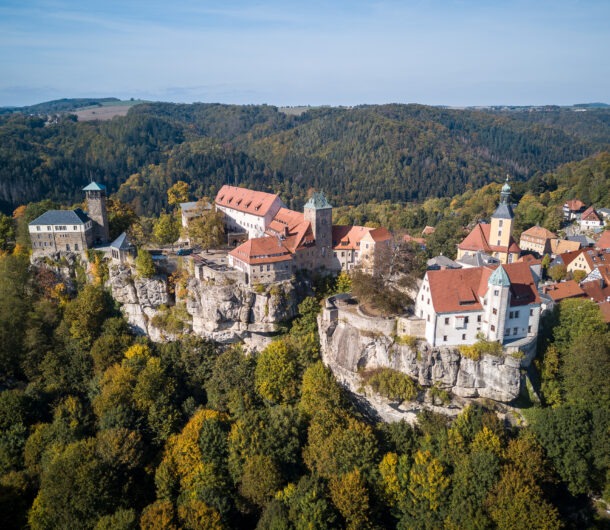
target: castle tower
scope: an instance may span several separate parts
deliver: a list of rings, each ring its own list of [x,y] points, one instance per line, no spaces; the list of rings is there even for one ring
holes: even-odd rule
[[[508,182],[508,174],[506,180],[502,188],[500,196],[500,203],[491,218],[491,222],[489,240],[489,245],[508,248],[510,244],[514,219],[514,214],[510,202],[511,188]]]
[[[106,201],[105,186],[96,182],[92,182],[83,189],[86,193],[88,215],[93,223],[93,239],[94,243],[105,243],[109,241],[109,231]]]
[[[304,220],[310,221],[319,254],[320,265],[330,269],[332,254],[332,207],[328,202],[323,193],[315,191],[304,207]]]
[[[499,265],[490,276],[488,282],[488,289],[486,294],[487,302],[485,309],[486,314],[485,318],[488,327],[487,332],[487,339],[491,341],[498,341],[502,343],[504,339],[506,316],[507,309],[510,302],[510,280],[502,265]]]

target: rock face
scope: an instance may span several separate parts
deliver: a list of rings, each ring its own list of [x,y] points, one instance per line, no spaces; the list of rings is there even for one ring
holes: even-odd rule
[[[269,342],[269,334],[275,331],[278,323],[297,316],[297,306],[300,298],[294,284],[289,281],[276,284],[264,292],[256,292],[246,285],[239,283],[229,283],[224,285],[203,281],[191,276],[187,285],[186,309],[192,317],[193,333],[210,338],[219,342],[228,343],[245,340],[249,347],[259,348]]]
[[[362,322],[362,315],[352,319],[349,312],[341,311],[332,315],[327,309],[319,319],[319,328],[323,358],[326,363],[340,380],[356,392],[361,385],[357,370],[386,367],[402,371],[417,380],[420,385],[427,387],[435,384],[459,397],[468,398],[482,397],[502,402],[510,402],[519,395],[521,378],[520,371],[520,361],[510,356],[495,357],[487,355],[476,361],[461,356],[458,351],[448,348],[432,348],[424,343],[415,348],[396,343],[393,338],[383,333],[375,333],[358,325]]]
[[[160,306],[170,304],[167,280],[163,277],[143,278],[134,278],[131,269],[127,266],[110,266],[108,284],[115,300],[122,304],[122,311],[128,321],[138,333],[149,335],[153,341],[163,341],[168,339],[162,331],[154,327],[151,323],[152,318],[156,315]]]

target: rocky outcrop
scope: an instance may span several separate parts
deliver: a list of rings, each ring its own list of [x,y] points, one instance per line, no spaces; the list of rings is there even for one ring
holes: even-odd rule
[[[136,332],[149,335],[153,341],[162,341],[167,340],[167,335],[152,325],[151,320],[158,312],[158,307],[170,304],[170,299],[167,280],[163,277],[143,278],[134,277],[130,266],[118,266],[114,265],[110,267],[108,285],[110,287],[113,298],[122,305],[121,309],[127,320]]]
[[[294,317],[297,313],[297,307],[300,297],[293,282],[287,281],[275,284],[265,290],[255,291],[247,285],[237,282],[228,282],[223,285],[213,282],[205,282],[191,276],[187,285],[186,309],[192,317],[193,332],[220,342],[229,343],[244,340],[248,346],[258,349],[268,343],[270,334],[276,331],[278,323]]]
[[[354,391],[358,391],[361,385],[358,370],[386,367],[402,371],[415,379],[424,387],[436,385],[462,398],[488,398],[496,401],[507,402],[511,401],[519,395],[521,379],[520,370],[520,361],[512,356],[494,356],[486,355],[477,360],[462,357],[457,350],[448,348],[432,348],[422,341],[417,347],[412,348],[405,344],[398,344],[391,335],[370,331],[375,327],[373,322],[365,330],[360,325],[363,316],[357,315],[352,319],[349,311],[335,311],[332,315],[330,311],[325,310],[319,320],[319,329],[323,359],[341,381]]]

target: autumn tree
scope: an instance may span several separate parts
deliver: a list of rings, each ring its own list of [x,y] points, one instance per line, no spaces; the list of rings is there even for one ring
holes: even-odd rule
[[[169,206],[176,206],[183,202],[187,202],[189,198],[189,186],[186,182],[179,180],[169,188],[167,192],[167,198]]]
[[[199,245],[205,250],[221,246],[225,243],[225,235],[224,220],[222,212],[211,209],[209,210],[204,210],[201,216],[193,219],[189,223],[188,232],[188,236],[192,244]]]
[[[153,235],[157,243],[162,245],[173,244],[180,236],[180,223],[174,214],[169,213],[162,213],[153,225]]]

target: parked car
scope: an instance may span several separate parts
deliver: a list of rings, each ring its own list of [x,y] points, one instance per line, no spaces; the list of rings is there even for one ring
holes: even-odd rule
[[[180,249],[175,253],[179,256],[186,256],[192,254],[193,250],[190,248],[184,248]]]

